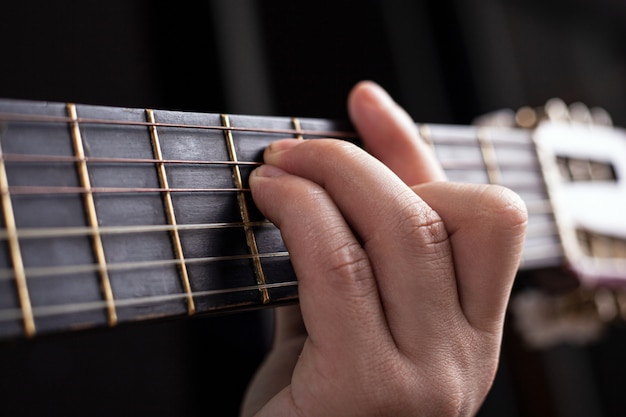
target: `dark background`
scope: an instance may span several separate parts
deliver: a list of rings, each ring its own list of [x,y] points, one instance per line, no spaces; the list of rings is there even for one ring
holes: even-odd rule
[[[345,97],[351,86],[361,79],[374,79],[387,88],[417,121],[469,124],[475,117],[496,109],[543,105],[552,96],[606,108],[618,126],[626,126],[626,3],[620,0],[459,0],[391,1],[379,0],[343,1],[232,0],[185,2],[111,0],[107,1],[4,1],[0,8],[0,96],[122,106],[307,117],[345,118]],[[149,415],[154,416],[235,415],[244,387],[269,345],[271,310],[174,322],[156,323],[0,344],[0,414],[9,416],[46,415]],[[582,347],[563,345],[544,351],[528,350],[509,325],[506,332],[502,361],[495,385],[482,410],[480,416],[622,416],[626,365],[621,353],[626,345],[626,332],[615,325],[601,341]]]

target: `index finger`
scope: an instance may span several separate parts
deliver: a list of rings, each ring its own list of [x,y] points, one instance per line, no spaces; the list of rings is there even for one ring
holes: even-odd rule
[[[392,100],[390,96],[378,85],[369,81],[364,81],[357,84],[351,92],[348,101],[348,107],[351,119],[355,126],[368,151],[390,168],[408,185],[415,185],[426,182],[446,180],[444,172],[432,151],[419,135],[416,125],[408,114]]]

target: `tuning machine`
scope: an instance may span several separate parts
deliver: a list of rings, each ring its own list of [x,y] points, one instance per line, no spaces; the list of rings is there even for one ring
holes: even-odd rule
[[[515,113],[515,122],[518,127],[527,128],[535,128],[544,121],[569,123],[581,125],[613,126],[612,118],[606,110],[600,107],[589,107],[581,102],[574,102],[568,105],[561,98],[551,98],[541,107],[524,106],[518,109]]]

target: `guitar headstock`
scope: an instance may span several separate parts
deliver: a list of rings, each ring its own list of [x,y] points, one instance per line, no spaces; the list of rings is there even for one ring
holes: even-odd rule
[[[611,119],[602,113],[601,123],[596,122],[598,117],[580,103],[567,107],[562,101],[552,100],[546,104],[546,118],[537,125],[534,134],[535,143],[559,231],[568,268],[572,269],[583,285],[588,287],[603,286],[626,286],[626,132],[607,123]]]
[[[577,278],[579,285],[575,290],[555,295],[533,291],[521,293],[512,300],[512,307],[516,316],[518,327],[532,346],[545,347],[561,342],[584,343],[597,339],[608,322],[626,320],[626,130],[614,127],[610,117],[606,111],[596,108],[591,109],[580,103],[569,105],[558,99],[552,99],[541,109],[525,107],[514,113],[517,126],[534,129],[533,136],[564,253],[565,267]]]

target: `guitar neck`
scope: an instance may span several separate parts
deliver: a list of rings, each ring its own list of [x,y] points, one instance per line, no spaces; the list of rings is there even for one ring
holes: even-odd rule
[[[348,125],[321,119],[227,115],[6,100],[0,100],[0,183],[2,222],[0,241],[0,339],[35,335],[163,317],[183,316],[271,306],[297,301],[297,281],[279,231],[255,207],[246,184],[249,172],[261,163],[263,149],[274,139],[289,137],[307,138],[330,137],[359,142]],[[561,265],[562,249],[531,134],[528,130],[421,124],[419,128],[424,140],[431,144],[451,181],[501,184],[513,189],[526,201],[529,211],[529,231],[522,263],[524,269]]]

